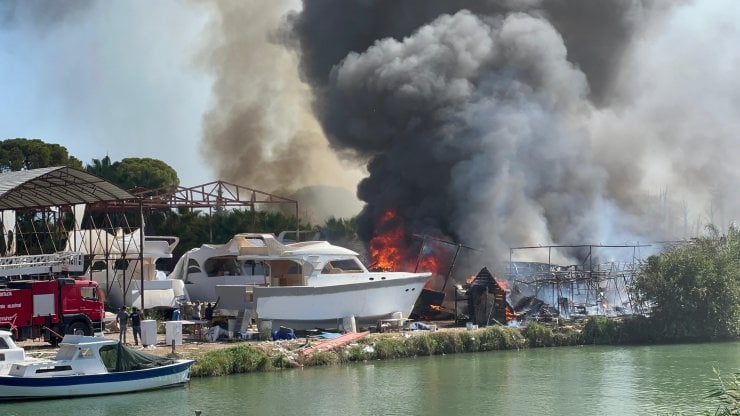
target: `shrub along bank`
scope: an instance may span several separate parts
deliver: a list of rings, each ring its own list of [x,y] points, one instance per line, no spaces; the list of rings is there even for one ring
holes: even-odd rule
[[[571,330],[557,332],[548,327],[538,324],[530,324],[524,331],[514,328],[495,326],[472,331],[460,330],[445,330],[415,333],[407,337],[396,334],[381,334],[363,339],[356,343],[336,351],[316,352],[307,357],[301,356],[298,346],[292,351],[285,348],[265,349],[253,344],[243,344],[233,347],[210,351],[194,357],[196,361],[190,374],[195,377],[221,376],[225,374],[265,371],[298,366],[311,366],[330,365],[346,363],[459,353],[519,349],[536,346],[578,345],[578,332]]]
[[[191,374],[195,377],[204,377],[273,370],[293,367],[331,365],[347,363],[460,353],[547,347],[586,345],[628,345],[657,343],[667,341],[657,337],[652,323],[648,318],[635,317],[619,321],[598,316],[590,317],[581,330],[567,327],[552,327],[537,323],[529,323],[524,329],[496,326],[471,331],[455,329],[413,333],[408,337],[397,334],[377,334],[335,351],[316,352],[305,358],[299,351],[306,345],[299,342],[281,344],[274,348],[265,348],[265,344],[242,343],[236,346],[193,355],[195,362]]]

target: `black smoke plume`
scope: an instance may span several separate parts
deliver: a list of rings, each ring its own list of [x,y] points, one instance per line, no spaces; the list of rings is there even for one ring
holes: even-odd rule
[[[302,78],[311,85],[315,99],[313,108],[333,149],[366,161],[369,176],[360,183],[357,196],[367,203],[359,218],[360,236],[369,242],[383,213],[394,209],[410,233],[429,234],[476,246],[489,255],[503,256],[512,245],[593,243],[677,237],[695,229],[686,208],[690,205],[737,207],[737,198],[717,198],[716,183],[737,183],[738,169],[728,168],[726,155],[719,154],[722,165],[708,167],[712,152],[702,152],[702,166],[684,155],[669,154],[676,143],[698,143],[695,133],[706,129],[706,120],[687,120],[683,130],[674,130],[670,124],[684,120],[668,111],[664,127],[656,125],[662,114],[650,105],[658,99],[672,100],[670,87],[661,96],[639,85],[659,73],[669,74],[673,67],[662,68],[649,47],[667,33],[679,33],[677,15],[691,3],[678,3],[676,13],[668,3],[612,0],[490,1],[379,0],[355,1],[304,1],[302,11],[290,15],[285,41],[299,51]],[[669,104],[690,110],[690,101]],[[701,73],[711,73],[711,67],[698,63]],[[726,136],[717,141],[736,147]],[[677,170],[666,163],[682,165]]]

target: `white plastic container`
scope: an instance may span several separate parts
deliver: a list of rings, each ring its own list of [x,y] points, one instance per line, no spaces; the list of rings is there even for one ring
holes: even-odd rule
[[[172,345],[172,342],[174,339],[175,345],[183,345],[183,338],[182,321],[166,321],[165,324],[165,341],[167,345]]]
[[[157,341],[157,324],[156,320],[141,320],[141,342],[143,346],[156,345]]]

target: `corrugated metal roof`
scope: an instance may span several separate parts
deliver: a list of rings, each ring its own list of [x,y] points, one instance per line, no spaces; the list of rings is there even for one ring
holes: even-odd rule
[[[83,203],[91,203],[131,199],[136,199],[133,195],[113,184],[86,172],[68,167],[49,167],[44,168],[12,172],[0,173],[0,210],[13,210],[51,206],[62,206]]]

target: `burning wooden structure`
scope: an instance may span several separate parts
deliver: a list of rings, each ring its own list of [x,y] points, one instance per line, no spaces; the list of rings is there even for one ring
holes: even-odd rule
[[[474,278],[467,289],[466,293],[468,308],[469,321],[476,325],[485,326],[496,323],[504,325],[515,318],[512,307],[507,300],[506,285],[505,281],[498,282],[485,266]]]

